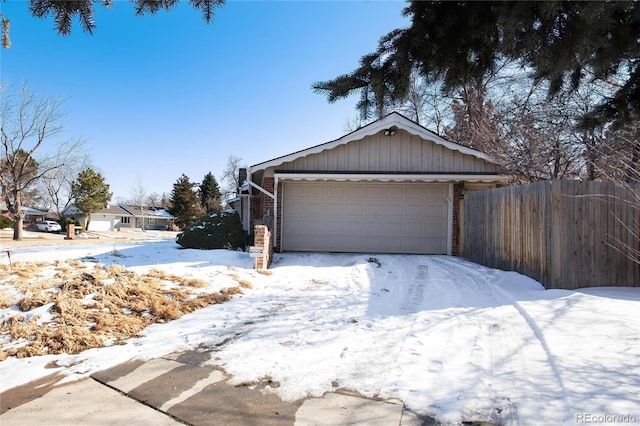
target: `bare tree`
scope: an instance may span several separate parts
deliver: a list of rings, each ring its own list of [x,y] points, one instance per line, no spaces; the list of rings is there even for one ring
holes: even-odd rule
[[[241,158],[231,155],[228,158],[226,167],[223,172],[220,180],[222,184],[222,198],[225,202],[230,199],[236,196],[238,187],[240,186],[238,171],[241,166]]]
[[[134,183],[131,187],[131,192],[132,198],[136,207],[138,207],[141,215],[141,228],[144,232],[145,227],[144,226],[145,217],[144,214],[145,203],[147,200],[147,190],[142,179],[139,175]]]
[[[453,119],[451,106],[452,102],[452,98],[445,95],[441,81],[430,82],[416,70],[414,70],[409,81],[409,86],[408,93],[405,99],[397,105],[394,109],[406,116],[413,121],[434,132],[439,135],[443,135],[446,126],[452,124]]]
[[[146,201],[148,205],[148,207],[153,208],[157,208],[161,207],[162,203],[162,196],[156,192],[153,192],[147,196],[147,200]]]
[[[610,235],[607,242],[611,247],[625,255],[636,263],[640,265],[640,123],[634,122],[620,128],[614,128],[606,131],[603,143],[599,146],[595,164],[597,176],[602,179],[614,181],[626,189],[626,197],[616,196],[615,203],[627,208],[631,212],[626,221],[614,211],[610,212],[614,217],[617,224],[627,230],[631,238],[623,241]]]
[[[71,184],[80,172],[90,166],[90,157],[84,147],[85,141],[77,139],[64,142],[60,145],[55,153],[54,164],[61,164],[65,166],[51,169],[43,175],[39,183],[40,203],[43,210],[54,212],[59,219],[62,219],[64,210],[70,206],[73,200],[71,196]]]
[[[67,155],[45,155],[36,159],[35,154],[43,145],[62,131],[61,119],[62,121],[61,101],[51,98],[41,98],[36,96],[25,83],[19,93],[13,94],[4,89],[0,101],[1,122],[0,131],[0,143],[2,151],[0,162],[0,180],[2,195],[14,224],[14,240],[22,240],[22,227],[24,215],[23,206],[26,194],[35,187],[39,179],[57,169],[65,166],[64,162],[60,162]]]

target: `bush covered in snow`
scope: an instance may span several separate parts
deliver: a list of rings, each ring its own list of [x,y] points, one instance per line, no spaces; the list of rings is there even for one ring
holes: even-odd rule
[[[226,210],[221,212],[214,212],[200,218],[196,223],[185,230],[176,237],[176,242],[184,248],[213,249],[245,247],[245,234],[242,227],[238,213],[234,210]]]

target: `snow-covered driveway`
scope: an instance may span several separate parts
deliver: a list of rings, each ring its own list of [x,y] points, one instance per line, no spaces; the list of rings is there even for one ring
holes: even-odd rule
[[[274,316],[224,347],[216,358],[239,384],[267,376],[280,383],[277,393],[288,400],[322,393],[338,387],[355,390],[367,396],[402,399],[415,413],[434,416],[441,421],[483,420],[506,424],[541,424],[574,423],[581,413],[638,414],[639,374],[638,289],[599,289],[588,291],[544,291],[540,284],[519,274],[488,269],[456,258],[441,256],[401,256],[299,255],[283,255],[270,279],[278,284],[271,296],[258,302],[247,296],[247,310],[266,302],[275,304]]]
[[[118,263],[139,272],[153,267],[208,281],[213,290],[229,285],[229,272],[252,283],[253,289],[224,304],[210,306],[168,323],[152,325],[125,344],[88,350],[77,355],[46,356],[21,359],[10,358],[0,363],[0,391],[48,374],[59,373],[78,379],[134,358],[150,359],[178,351],[200,348],[214,352],[210,362],[227,370],[235,384],[255,382],[268,377],[279,385],[269,388],[282,398],[291,400],[341,389],[354,390],[366,396],[402,399],[410,410],[450,425],[469,420],[526,425],[601,423],[620,424],[640,421],[640,288],[598,288],[573,291],[544,289],[538,282],[519,274],[486,268],[457,258],[441,256],[318,254],[277,254],[268,276],[252,270],[248,254],[221,250],[177,250],[174,242],[114,245],[15,250],[13,260],[80,258],[87,255],[103,264]]]

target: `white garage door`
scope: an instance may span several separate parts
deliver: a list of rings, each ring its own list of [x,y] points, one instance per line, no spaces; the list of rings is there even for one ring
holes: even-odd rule
[[[112,230],[113,222],[111,218],[105,218],[95,217],[96,215],[91,219],[89,226],[91,231],[107,231]]]
[[[282,249],[286,251],[321,251],[344,252],[447,254],[448,218],[448,184],[352,182],[284,182],[283,189]]]

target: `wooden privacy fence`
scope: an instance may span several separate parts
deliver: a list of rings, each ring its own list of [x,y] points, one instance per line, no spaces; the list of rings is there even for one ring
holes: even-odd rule
[[[496,268],[516,271],[536,279],[547,288],[562,289],[602,286],[640,286],[640,267],[638,254],[640,250],[640,184],[627,187],[608,182],[591,182],[556,180],[468,193],[461,209],[461,256],[477,263]]]

